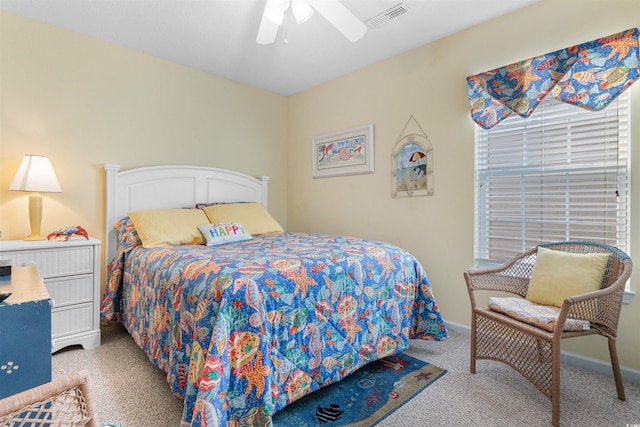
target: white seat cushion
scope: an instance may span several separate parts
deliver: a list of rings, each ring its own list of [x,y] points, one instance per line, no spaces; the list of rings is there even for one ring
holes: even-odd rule
[[[517,297],[489,297],[488,307],[493,311],[502,313],[515,319],[536,327],[552,332],[554,331],[560,312],[559,307],[537,304],[525,299]],[[563,328],[564,331],[578,331],[591,329],[589,321],[578,319],[567,319]]]

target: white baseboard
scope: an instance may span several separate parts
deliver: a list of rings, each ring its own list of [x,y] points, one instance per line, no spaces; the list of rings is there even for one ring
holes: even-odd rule
[[[561,351],[561,360],[566,363],[571,365],[612,377],[613,377],[612,369],[610,364],[601,360],[592,358],[569,352]],[[621,373],[623,380],[637,384],[640,384],[640,370],[630,368],[621,366]],[[466,325],[455,322],[445,321],[448,329],[460,334],[470,336],[470,327]]]
[[[444,320],[445,323],[448,329],[460,334],[468,336],[470,336],[470,326],[462,324],[455,322]]]

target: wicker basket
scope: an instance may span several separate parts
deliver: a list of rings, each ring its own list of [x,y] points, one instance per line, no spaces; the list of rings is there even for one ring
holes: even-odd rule
[[[63,426],[67,427],[82,426],[99,427],[94,407],[89,384],[89,372],[84,370],[8,397],[0,401],[0,426],[7,426],[16,427],[23,426],[36,427],[43,426],[52,427]]]

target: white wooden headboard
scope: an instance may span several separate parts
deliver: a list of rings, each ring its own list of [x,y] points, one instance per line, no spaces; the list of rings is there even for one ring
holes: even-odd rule
[[[108,164],[104,166],[106,173],[106,246],[105,250],[107,265],[115,256],[117,245],[117,233],[112,226],[131,211],[174,208],[193,208],[197,203],[216,202],[260,202],[267,208],[269,177],[263,176],[258,179],[241,173],[222,169],[198,166],[171,165],[146,167],[120,171],[120,165]]]

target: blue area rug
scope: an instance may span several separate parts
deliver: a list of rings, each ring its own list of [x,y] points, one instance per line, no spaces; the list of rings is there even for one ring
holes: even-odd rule
[[[404,354],[398,354],[366,365],[346,378],[317,391],[297,401],[275,414],[273,421],[274,427],[325,426],[329,427],[342,426],[371,426],[376,424],[446,373],[444,369]]]

